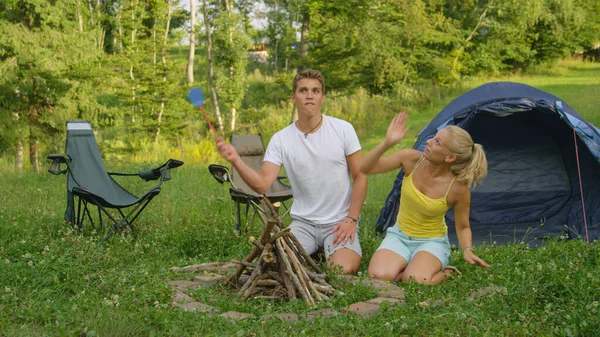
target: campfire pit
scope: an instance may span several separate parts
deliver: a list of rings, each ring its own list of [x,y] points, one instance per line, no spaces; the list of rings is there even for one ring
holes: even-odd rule
[[[327,276],[318,265],[307,253],[287,227],[283,229],[282,220],[276,208],[267,199],[263,196],[259,214],[264,224],[263,230],[259,240],[252,237],[248,238],[252,244],[252,249],[249,255],[243,260],[232,260],[239,265],[235,272],[223,282],[231,287],[238,290],[238,295],[245,300],[253,298],[264,298],[296,300],[300,298],[311,305],[315,305],[317,302],[329,299],[329,295],[334,295],[340,293],[327,282]]]

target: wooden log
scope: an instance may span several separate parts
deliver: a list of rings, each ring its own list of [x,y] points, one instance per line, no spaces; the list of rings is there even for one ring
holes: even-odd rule
[[[299,280],[296,274],[294,273],[289,260],[285,253],[285,251],[281,243],[283,241],[280,239],[276,241],[276,245],[281,253],[280,256],[284,263],[286,267],[285,268],[284,273],[289,276],[299,293],[301,298],[312,305],[314,305],[314,299],[311,304],[312,297],[309,298],[310,295],[307,290],[304,289]]]
[[[327,286],[319,284],[315,284],[314,286],[319,292],[334,295],[338,293],[338,292],[336,289],[329,285]]]
[[[250,276],[248,280],[238,292],[238,295],[242,296],[245,291],[249,288],[262,273],[261,272],[262,264],[262,260],[259,260],[257,266],[254,270]]]
[[[297,296],[295,288],[293,282],[287,273],[286,264],[281,262],[279,264],[279,272],[282,278],[283,283],[286,289],[289,301],[297,300]],[[284,260],[284,257],[280,257],[280,260]]]
[[[328,299],[330,298],[326,295],[320,292],[316,289],[315,288],[315,292],[318,293],[319,299],[320,297],[322,301],[330,300]]]
[[[255,299],[280,299],[282,298],[276,295],[260,295],[258,296],[254,296]]]
[[[250,282],[250,281],[246,284],[249,284],[248,287],[239,293],[243,299],[247,299],[255,290],[255,288],[260,281],[267,275],[265,274],[260,274]]]
[[[271,234],[270,233],[274,225],[278,224],[277,220],[268,219],[265,223],[262,234],[260,240],[261,243],[266,243]],[[225,284],[229,284],[231,286],[235,286],[237,283],[239,277],[247,266],[240,265],[236,270],[227,280],[223,281]],[[255,246],[254,246],[251,252],[244,261],[251,262],[257,257],[261,254],[262,250]]]
[[[281,273],[276,271],[270,270],[269,270],[265,273],[267,273],[269,278],[276,280],[280,283],[285,285],[284,282],[284,278],[283,278]]]
[[[257,240],[252,236],[250,236],[249,239],[250,242],[262,251],[264,248],[263,244]]]
[[[254,268],[256,268],[256,264],[255,263],[251,263],[244,261],[236,260],[234,259],[230,261],[237,264],[243,265],[247,267]]]
[[[266,264],[270,264],[274,262],[276,258],[274,254],[273,253],[269,253],[264,255],[263,255],[262,259]]]
[[[282,230],[277,231],[277,232],[270,237],[268,242],[271,243],[275,242],[278,238],[283,236],[291,230],[289,227]]]
[[[320,267],[318,265],[310,256],[298,241],[296,237],[291,233],[285,236],[285,237],[292,241],[294,245],[298,251],[304,259],[317,273],[322,274],[324,273]]]
[[[250,275],[245,274],[241,274],[238,280],[238,287],[240,287],[240,288],[247,282],[250,277]]]
[[[313,272],[309,270],[306,270],[307,275],[308,275],[313,282],[324,285],[329,285],[326,281],[327,274],[318,274]]]
[[[282,284],[276,280],[272,279],[260,279],[256,284],[257,287],[273,287],[282,286]]]
[[[311,290],[308,277],[304,272],[304,268],[300,265],[296,256],[288,246],[284,239],[280,237],[276,242],[281,245],[284,250],[287,254],[291,265],[294,269],[296,275],[302,288],[302,291],[306,293],[307,301],[312,305],[316,304],[315,303],[314,299],[311,294]]]

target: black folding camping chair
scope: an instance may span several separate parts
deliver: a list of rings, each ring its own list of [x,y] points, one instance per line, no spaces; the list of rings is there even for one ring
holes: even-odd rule
[[[159,167],[135,173],[129,173],[107,172],[90,123],[86,121],[68,121],[67,126],[67,133],[65,154],[50,154],[47,158],[53,161],[48,171],[54,175],[67,174],[67,204],[64,219],[81,230],[87,217],[92,227],[96,228],[88,205],[97,206],[100,228],[103,226],[103,213],[107,216],[112,224],[112,228],[100,242],[101,243],[108,239],[115,231],[129,228],[134,235],[134,228],[133,223],[139,215],[153,198],[160,193],[162,182],[171,179],[169,170],[181,166],[183,162],[171,159]],[[125,189],[114,180],[112,176],[138,176],[146,181],[159,180],[158,184],[153,187],[140,197],[134,195]],[[75,198],[79,199],[75,210]],[[109,213],[109,208],[118,211]]]
[[[248,222],[248,213],[251,205],[254,211],[250,223],[252,223],[257,212],[262,211],[261,202],[261,195],[255,192],[243,181],[234,167],[231,171],[223,165],[213,164],[209,166],[209,171],[218,182],[222,184],[226,182],[232,183],[229,191],[236,208],[236,230],[240,231],[240,204],[246,204],[246,222]],[[265,150],[261,134],[248,134],[246,135],[237,135],[231,136],[230,140],[231,144],[235,147],[242,160],[250,167],[260,172],[263,161]],[[292,190],[290,186],[282,182],[286,177],[278,177],[263,195],[272,203],[281,203],[286,210],[286,215],[290,208],[284,203],[293,197]]]

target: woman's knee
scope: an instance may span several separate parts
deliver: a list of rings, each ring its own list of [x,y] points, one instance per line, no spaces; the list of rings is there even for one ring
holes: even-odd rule
[[[409,272],[410,273],[405,272],[402,276],[402,282],[408,282],[412,281],[418,283],[427,285],[432,283],[431,282],[432,278],[431,275],[426,275],[421,273]]]
[[[397,275],[395,275],[387,270],[377,267],[379,266],[374,266],[370,265],[368,269],[367,273],[369,277],[374,279],[386,281],[394,281]]]

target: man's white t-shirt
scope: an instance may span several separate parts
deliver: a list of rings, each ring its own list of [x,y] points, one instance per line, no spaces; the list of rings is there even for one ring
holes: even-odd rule
[[[305,136],[294,123],[276,133],[269,142],[264,159],[277,165],[283,166],[292,188],[294,200],[292,206],[291,213],[292,217],[304,219],[317,224],[328,224],[342,220],[348,213],[352,189],[350,173],[346,157],[361,149],[357,135],[352,125],[340,119],[323,115],[322,125],[316,132]]]

